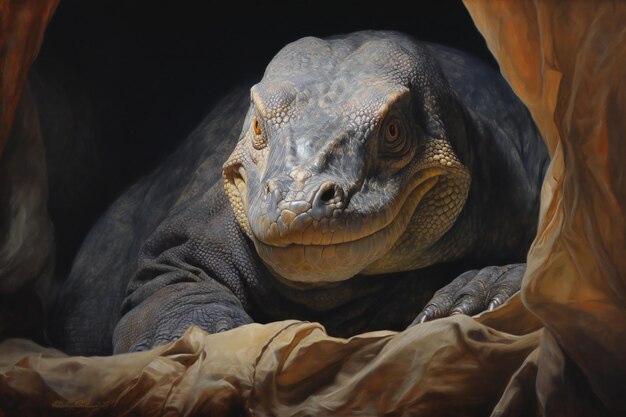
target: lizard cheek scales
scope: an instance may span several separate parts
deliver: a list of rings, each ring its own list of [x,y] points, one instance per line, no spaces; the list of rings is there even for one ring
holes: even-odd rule
[[[396,46],[391,48],[373,44],[374,56],[366,45],[340,59],[332,53],[316,58],[313,67],[306,48],[288,50],[277,55],[260,83],[252,88],[252,105],[238,145],[224,167],[224,185],[239,224],[253,242],[261,259],[277,278],[286,283],[322,283],[346,280],[360,273],[392,272],[414,268],[411,259],[419,259],[419,253],[399,249],[399,243],[411,239],[419,239],[414,251],[424,251],[449,229],[462,209],[469,187],[469,175],[440,129],[423,133],[443,119],[434,106],[424,106],[426,99],[432,100],[424,77],[419,76],[421,63],[408,51]],[[433,223],[432,210],[445,204],[444,216]],[[364,70],[362,76],[345,70],[357,65]],[[381,55],[379,51],[390,51],[388,57],[370,58]]]

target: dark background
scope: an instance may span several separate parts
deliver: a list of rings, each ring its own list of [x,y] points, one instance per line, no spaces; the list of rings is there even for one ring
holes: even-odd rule
[[[282,46],[305,35],[323,36],[365,29],[389,29],[403,31],[419,39],[442,43],[470,52],[497,66],[461,1],[434,1],[424,2],[388,1],[369,4],[362,2],[230,2],[186,1],[168,2],[128,0],[124,1],[62,0],[48,29],[35,70],[61,85],[75,107],[72,117],[55,117],[50,123],[58,123],[61,118],[66,120],[72,133],[56,143],[46,143],[50,170],[50,214],[55,225],[58,244],[57,273],[64,277],[85,234],[114,198],[134,181],[155,167],[190,133],[217,100],[237,84],[258,82],[266,64]],[[92,133],[85,134],[87,124]]]

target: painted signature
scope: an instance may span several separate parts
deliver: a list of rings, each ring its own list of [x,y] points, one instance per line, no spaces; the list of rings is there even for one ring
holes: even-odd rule
[[[99,401],[95,402],[89,399],[81,399],[72,401],[66,400],[56,400],[51,403],[52,408],[108,408],[113,405],[113,401]]]

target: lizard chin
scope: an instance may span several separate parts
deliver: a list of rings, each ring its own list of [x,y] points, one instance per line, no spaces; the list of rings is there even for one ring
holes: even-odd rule
[[[413,191],[393,221],[385,227],[371,234],[359,239],[342,243],[323,245],[313,245],[293,244],[285,246],[274,246],[253,237],[253,241],[258,254],[270,271],[284,283],[319,284],[338,282],[350,279],[387,254],[394,246],[399,238],[405,231],[417,207],[425,195],[437,184],[439,177],[435,176],[422,182]]]

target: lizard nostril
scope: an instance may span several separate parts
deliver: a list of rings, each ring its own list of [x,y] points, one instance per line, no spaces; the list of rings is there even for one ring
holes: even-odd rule
[[[325,182],[320,188],[318,192],[318,201],[324,204],[339,203],[343,198],[343,191],[339,185],[333,182]]]
[[[322,201],[326,203],[333,199],[335,195],[335,191],[334,187],[332,188],[331,188],[322,193],[321,197],[320,197]]]

